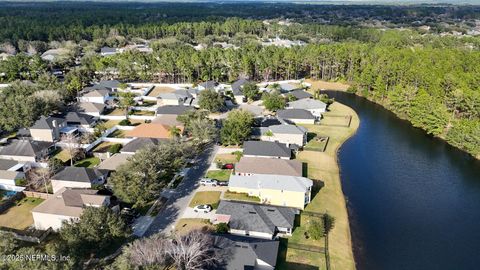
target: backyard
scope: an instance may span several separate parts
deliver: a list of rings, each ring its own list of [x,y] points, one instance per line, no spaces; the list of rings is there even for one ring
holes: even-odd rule
[[[217,209],[220,200],[221,192],[219,191],[199,191],[197,192],[196,192],[189,205],[189,207],[194,207],[198,205],[205,204],[211,205],[213,209]]]
[[[0,215],[0,226],[5,227],[21,230],[23,230],[27,228],[33,224],[33,220],[31,212],[32,209],[44,201],[43,199],[26,197],[17,202]]]
[[[170,87],[162,86],[155,86],[155,88],[147,95],[150,97],[156,97],[161,94],[164,93],[170,93],[175,91],[175,89]]]
[[[101,161],[100,160],[98,157],[89,157],[78,161],[73,165],[76,167],[84,167],[91,168],[95,167],[100,164]]]
[[[95,152],[104,153],[108,152],[109,149],[111,145],[112,145],[116,144],[112,142],[102,142],[93,149],[90,151]]]
[[[215,162],[218,162],[224,164],[230,163],[234,163],[238,162],[240,156],[232,153],[228,153],[226,154],[217,154],[215,157]]]

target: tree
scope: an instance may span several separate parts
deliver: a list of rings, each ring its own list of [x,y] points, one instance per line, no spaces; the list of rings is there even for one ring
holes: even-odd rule
[[[199,97],[199,101],[198,103],[201,109],[203,109],[207,110],[211,112],[217,112],[223,109],[224,105],[224,100],[222,96],[213,90],[209,89],[200,92]]]
[[[176,138],[180,137],[181,133],[181,129],[176,126],[171,126],[169,129],[169,134],[171,138]]]
[[[185,160],[193,156],[192,148],[191,144],[175,141],[163,142],[158,145],[150,145],[140,150],[130,158],[128,162],[120,166],[115,173],[113,173],[109,180],[115,195],[122,199],[123,201],[134,204],[134,207],[140,207],[151,201],[157,197],[161,190],[172,178],[175,173],[185,164]]]
[[[190,122],[189,127],[189,131],[192,137],[197,140],[203,142],[208,142],[213,140],[217,137],[217,133],[218,131],[215,125],[214,121],[211,120],[207,118],[203,119],[195,119]]]
[[[86,207],[83,212],[78,221],[72,220],[63,222],[60,232],[60,237],[65,243],[70,253],[76,257],[82,257],[91,253],[96,253],[100,250],[103,250],[126,238],[129,234],[130,230],[121,216],[106,207],[102,206],[103,207]]]
[[[34,190],[38,190],[42,185],[45,190],[45,193],[49,193],[48,188],[48,184],[55,171],[54,167],[47,166],[49,167],[43,168],[42,167],[31,170],[28,175],[28,180],[27,185],[34,189]]]
[[[314,239],[314,240],[318,240],[324,236],[325,234],[325,230],[323,222],[323,220],[321,221],[315,220],[317,219],[312,219],[309,224],[308,227],[308,235]]]
[[[333,228],[335,224],[335,218],[327,213],[325,213],[322,217],[323,224],[324,230],[324,234],[327,235],[330,233]]]
[[[70,159],[70,166],[73,166],[75,160],[77,156],[81,151],[79,140],[79,138],[74,134],[71,133],[67,134],[63,134],[61,137],[61,142],[64,143],[63,149],[64,149]]]
[[[14,254],[15,250],[19,247],[19,243],[11,233],[2,231],[1,233],[0,231],[0,255]]]
[[[133,93],[129,92],[121,92],[120,95],[120,107],[124,109],[125,111],[125,115],[128,119],[128,113],[130,109],[130,107],[134,106],[136,103],[134,99],[135,95]]]
[[[242,92],[245,97],[250,101],[252,101],[256,99],[259,93],[259,90],[257,86],[254,82],[248,82],[243,85]]]
[[[227,117],[224,121],[221,130],[221,140],[224,145],[239,145],[250,136],[251,132],[251,128],[253,124],[254,120],[253,116],[249,111],[241,110],[234,110],[229,113]]]
[[[286,104],[285,98],[280,95],[278,91],[274,91],[271,93],[264,93],[262,97],[263,103],[263,104],[267,110],[274,111],[280,110],[285,108]]]
[[[206,269],[214,266],[221,260],[216,256],[216,252],[213,243],[213,239],[210,235],[197,230],[194,230],[185,235],[176,235],[173,240],[168,242],[168,245],[166,249],[166,253],[173,261],[177,270],[185,270]]]

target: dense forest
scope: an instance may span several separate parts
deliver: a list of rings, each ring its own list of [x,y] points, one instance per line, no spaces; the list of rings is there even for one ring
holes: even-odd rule
[[[454,145],[480,158],[480,38],[435,35],[423,33],[417,29],[388,30],[345,23],[337,24],[315,22],[323,14],[331,14],[326,11],[318,11],[317,17],[288,25],[266,24],[257,18],[272,18],[295,14],[302,9],[292,4],[289,12],[282,4],[261,16],[247,4],[239,4],[236,10],[229,6],[222,11],[212,8],[215,4],[201,6],[205,10],[194,16],[191,9],[181,10],[182,5],[154,6],[153,10],[142,9],[130,10],[122,6],[113,8],[106,16],[107,4],[97,4],[73,12],[75,5],[65,4],[54,10],[40,4],[32,12],[22,13],[13,6],[0,11],[0,24],[10,26],[0,29],[0,38],[18,51],[17,55],[0,62],[0,73],[4,73],[2,80],[6,82],[17,80],[36,80],[53,67],[43,61],[31,51],[41,52],[53,46],[64,46],[72,48],[72,59],[55,65],[68,72],[63,83],[66,91],[75,91],[89,83],[94,78],[116,78],[129,81],[194,82],[212,79],[229,82],[243,75],[257,81],[306,78],[350,82],[352,91],[376,101],[430,134],[443,138]],[[130,51],[102,58],[97,52],[104,45],[120,47],[137,39],[150,40],[151,54]],[[275,36],[306,41],[307,45],[288,48],[260,45],[260,39]],[[480,13],[475,13],[477,6],[469,9],[456,8],[453,17],[474,19]],[[368,16],[380,16],[393,7],[372,7]],[[226,49],[213,45],[214,41],[228,42],[239,47]],[[419,8],[417,16],[433,13],[439,8],[427,10]],[[209,44],[204,50],[195,50],[192,45],[202,43]],[[75,56],[80,59],[80,65],[74,65],[72,60]],[[55,20],[47,20],[46,14],[55,15]],[[338,7],[329,7],[330,12],[338,11]],[[399,9],[409,15],[408,8]],[[263,4],[258,6],[258,11],[265,8]],[[368,9],[363,7],[355,12]]]

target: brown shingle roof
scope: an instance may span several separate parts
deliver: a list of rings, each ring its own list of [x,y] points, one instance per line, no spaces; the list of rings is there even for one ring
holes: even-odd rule
[[[148,123],[150,124],[142,124],[136,127],[132,130],[127,132],[126,136],[131,137],[151,138],[164,139],[170,138],[170,133],[169,131],[170,127],[162,124]],[[182,130],[181,126],[180,129]]]

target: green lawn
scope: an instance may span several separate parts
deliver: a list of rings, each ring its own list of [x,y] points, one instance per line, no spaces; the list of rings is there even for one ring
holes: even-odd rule
[[[214,226],[210,223],[208,219],[199,219],[189,218],[187,219],[179,219],[175,227],[175,233],[182,235],[187,233],[193,230],[204,230],[202,229],[210,230],[214,231]]]
[[[209,204],[210,205],[215,209],[217,208],[220,200],[221,192],[219,191],[198,191],[200,192],[196,192],[189,205],[189,207],[193,207],[197,205],[205,204]]]
[[[85,167],[92,168],[100,164],[100,159],[96,157],[89,157],[91,158],[86,158],[75,163],[74,166],[79,167]]]
[[[224,193],[224,198],[230,200],[246,201],[253,202],[260,202],[260,199],[257,197],[252,196],[248,196],[248,194],[244,193],[240,193],[230,192],[228,191]]]
[[[101,142],[100,144],[96,146],[93,150],[90,151],[94,152],[105,153],[109,150],[110,146],[116,144],[112,142]]]
[[[208,178],[215,179],[221,181],[228,181],[232,172],[232,170],[223,169],[221,170],[213,170],[207,171],[206,177]]]
[[[25,229],[33,224],[33,218],[31,212],[32,209],[44,201],[43,199],[37,198],[32,198],[26,197],[19,201],[13,206],[8,209],[0,215],[0,226],[21,230]]]
[[[108,135],[107,137],[112,138],[124,138],[125,136],[125,132],[122,130],[118,129]]]
[[[223,164],[231,163],[235,163],[238,162],[237,155],[233,154],[219,154],[215,156],[215,162],[221,162]]]
[[[134,110],[132,115],[143,116],[154,116],[155,114],[155,112],[154,111],[140,110],[136,110],[135,112]]]
[[[64,150],[61,150],[52,156],[57,159],[58,159],[63,162],[65,163],[66,162],[70,160],[70,155],[69,157],[68,151]]]

